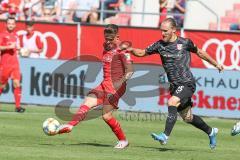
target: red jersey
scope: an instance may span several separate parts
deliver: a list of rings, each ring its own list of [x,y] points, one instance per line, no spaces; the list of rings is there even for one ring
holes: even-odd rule
[[[19,64],[17,54],[17,48],[13,49],[5,50],[1,51],[1,57],[0,64],[3,65],[17,65]],[[6,31],[0,34],[0,45],[3,46],[7,46],[11,44],[11,43],[15,43],[17,44],[19,43],[17,34],[14,32],[8,33],[10,32]]]
[[[113,83],[118,81],[126,74],[125,71],[125,65],[132,62],[131,57],[129,53],[125,51],[121,51],[120,49],[112,49],[114,50],[107,51],[103,51],[103,56],[102,60],[103,66],[103,79],[104,77],[103,83],[108,83],[108,85],[109,89],[113,87]]]

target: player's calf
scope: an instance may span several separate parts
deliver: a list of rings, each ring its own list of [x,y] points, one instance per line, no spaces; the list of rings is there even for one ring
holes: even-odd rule
[[[191,123],[193,119],[192,110],[191,112],[191,107],[192,106],[188,107],[185,109],[179,112],[180,116],[182,117],[183,121],[187,123]]]

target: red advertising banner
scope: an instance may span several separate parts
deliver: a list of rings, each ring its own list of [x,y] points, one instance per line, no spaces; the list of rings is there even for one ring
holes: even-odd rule
[[[187,30],[184,32],[184,36],[191,39],[200,49],[207,51],[209,55],[215,59],[219,63],[224,65],[225,69],[230,70],[240,70],[240,48],[239,33],[221,32],[197,31]],[[120,29],[120,38],[124,41],[128,41],[132,42],[132,47],[144,49],[149,45],[161,38],[161,34],[160,30],[156,29],[136,28],[128,28],[124,27]],[[81,49],[81,54],[93,54],[100,58],[101,58],[103,38],[103,28],[98,26],[82,26]],[[135,63],[140,63],[161,64],[159,55],[150,55],[152,56],[143,57],[139,58],[135,57],[133,59]],[[196,54],[192,54],[192,67],[199,68],[213,68],[213,67],[199,58]]]
[[[192,39],[193,42],[200,48],[201,48],[206,51],[219,63],[223,65],[225,69],[230,70],[240,70],[240,33],[222,32],[192,31],[193,30],[189,31],[185,31],[185,37]],[[207,63],[200,60],[197,56],[193,54],[192,59],[192,67],[201,68],[213,68],[212,66]]]
[[[79,29],[76,24],[72,24],[44,23],[35,23],[35,30],[39,31],[39,35],[40,35],[44,43],[44,50],[42,54],[43,58],[54,59],[70,59],[74,58],[78,56],[78,52],[82,55],[93,55],[101,59],[103,48],[104,37],[103,36],[103,26],[91,25],[81,25]],[[187,38],[189,38],[200,48],[207,51],[217,62],[224,65],[225,69],[230,70],[240,70],[240,46],[239,33],[223,32],[196,31],[190,30],[185,30],[184,35]],[[161,38],[161,31],[158,29],[142,28],[120,27],[120,39],[123,41],[130,41],[133,47],[138,48],[144,49]],[[132,57],[135,63],[155,64],[159,65],[161,62],[159,55],[153,55],[139,58],[137,57]],[[202,60],[194,54],[192,54],[192,67],[199,68],[213,68],[212,66]],[[23,33],[24,26],[24,22],[17,22],[17,29],[19,34]],[[5,21],[0,22],[1,31],[5,30]],[[78,42],[78,36],[80,39]],[[77,51],[79,47],[80,51]]]
[[[40,23],[36,23],[34,26],[35,30],[39,32],[38,33],[43,41],[44,47],[43,53],[41,53],[41,57],[43,58],[54,59],[71,59],[77,56],[77,44],[78,46],[77,37],[77,33],[78,35],[77,29],[78,29],[76,24],[66,25],[67,24]],[[22,22],[17,22],[17,26],[16,30],[18,34],[23,34],[24,32],[25,24]],[[5,22],[1,20],[0,24],[1,32],[5,30],[6,26]]]

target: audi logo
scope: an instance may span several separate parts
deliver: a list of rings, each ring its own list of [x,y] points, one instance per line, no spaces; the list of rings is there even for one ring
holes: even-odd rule
[[[38,31],[35,31],[35,33],[39,36],[43,43],[43,50],[41,54],[40,55],[41,58],[56,59],[58,59],[61,53],[62,48],[61,47],[61,42],[59,38],[56,34],[52,32],[48,32],[42,33]],[[55,41],[56,45],[56,49],[55,54],[51,57],[47,57],[46,55],[49,47],[48,45],[47,38],[51,38]],[[22,35],[26,34],[26,31],[22,30],[19,30],[17,33],[19,36]]]
[[[226,39],[222,41],[219,40],[214,38],[215,39],[210,39],[204,43],[203,48],[202,48],[205,52],[209,46],[213,44],[215,44],[217,45],[216,54],[216,60],[219,64],[223,65],[224,69],[231,70],[235,70],[233,69],[240,70],[240,41],[236,42],[232,40],[228,39]],[[204,65],[208,68],[215,68],[207,62],[205,61],[203,61]],[[226,58],[229,54],[230,58],[231,65],[226,65]],[[230,53],[227,53],[226,48],[227,44],[228,46],[232,46]]]

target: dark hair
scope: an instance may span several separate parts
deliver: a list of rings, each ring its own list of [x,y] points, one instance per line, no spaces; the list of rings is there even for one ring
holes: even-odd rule
[[[33,26],[34,24],[34,22],[32,21],[26,21],[25,24],[27,26]]]
[[[175,19],[173,18],[167,18],[163,20],[162,23],[167,22],[169,22],[173,28],[177,28],[177,23]]]
[[[6,20],[7,23],[9,19],[10,20],[14,20],[16,23],[16,21],[15,17],[11,16],[9,16]]]
[[[118,32],[118,26],[114,24],[110,24],[106,25],[104,30],[104,34],[117,34]]]

